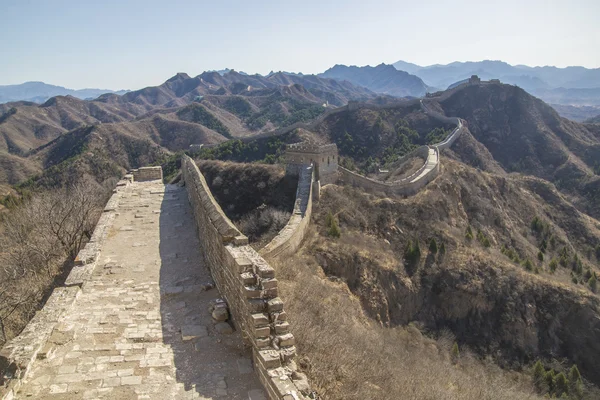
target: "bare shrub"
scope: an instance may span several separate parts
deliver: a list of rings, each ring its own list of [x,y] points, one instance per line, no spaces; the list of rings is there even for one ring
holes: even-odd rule
[[[273,207],[263,205],[243,216],[236,224],[240,230],[246,235],[251,243],[261,242],[266,242],[273,238],[287,223],[291,215],[289,212]]]
[[[95,183],[81,183],[51,192],[37,193],[26,203],[3,216],[0,227],[0,344],[17,335],[37,309],[44,296],[49,292],[91,235],[106,197],[107,191]]]

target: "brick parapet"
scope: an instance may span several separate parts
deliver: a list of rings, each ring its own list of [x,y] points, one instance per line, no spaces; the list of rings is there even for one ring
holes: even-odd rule
[[[289,331],[289,325],[282,301],[278,296],[278,287],[273,268],[253,249],[247,245],[247,238],[240,233],[226,216],[215,200],[202,174],[192,159],[187,156],[182,157],[182,174],[199,233],[201,249],[218,289],[228,304],[235,325],[253,349],[255,369],[270,398],[274,400],[303,399],[308,387],[305,377],[297,372],[293,360],[296,351],[294,337]]]
[[[133,180],[138,182],[156,180],[162,180],[163,178],[162,168],[159,166],[152,167],[144,167],[130,171],[133,176]]]

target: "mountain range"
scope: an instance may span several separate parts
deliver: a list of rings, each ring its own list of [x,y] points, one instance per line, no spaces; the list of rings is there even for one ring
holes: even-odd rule
[[[246,75],[230,71],[226,72],[206,72],[195,77],[180,72],[160,85],[122,94],[106,93],[93,100],[82,100],[70,95],[52,97],[42,104],[24,101],[0,104],[0,185],[14,185],[42,172],[46,176],[52,176],[51,185],[63,179],[73,179],[73,174],[87,173],[97,178],[111,175],[116,171],[148,164],[172,152],[187,150],[191,144],[217,144],[229,139],[250,137],[314,119],[329,109],[347,104],[350,100],[363,101],[379,97],[376,93],[350,83],[309,75],[304,76],[275,73],[268,76]],[[62,163],[61,174],[52,168]],[[71,167],[64,169],[66,159]]]
[[[580,107],[585,106],[600,107],[600,68],[592,69],[576,66],[572,67],[560,68],[550,66],[538,67],[531,67],[523,65],[511,65],[502,61],[485,60],[478,62],[455,62],[444,65],[438,64],[427,66],[423,66],[403,61],[399,61],[393,64],[396,69],[416,75],[428,85],[443,89],[469,78],[472,75],[478,75],[482,80],[499,79],[505,83],[519,86],[535,96],[551,104],[568,105]],[[585,114],[577,120],[581,121],[599,113],[592,110],[592,114]]]
[[[89,88],[77,90],[69,89],[64,87],[33,81],[35,82],[26,82],[22,84],[12,85],[0,85],[0,103],[19,101],[28,101],[38,103],[42,103],[52,97],[61,95],[64,96],[68,95],[82,99],[92,99],[106,93],[124,94],[128,90],[122,90],[116,91],[105,89],[95,89]]]

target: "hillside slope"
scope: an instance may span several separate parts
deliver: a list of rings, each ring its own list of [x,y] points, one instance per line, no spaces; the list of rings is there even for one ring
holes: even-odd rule
[[[467,120],[470,132],[477,141],[483,144],[497,162],[508,172],[518,172],[535,176],[555,183],[560,190],[569,195],[576,197],[572,200],[579,208],[597,217],[600,213],[598,202],[600,146],[600,135],[588,125],[578,123],[562,118],[548,105],[517,87],[501,84],[485,84],[476,85],[465,85],[444,93],[431,99],[433,103],[437,102],[445,114],[460,117]]]

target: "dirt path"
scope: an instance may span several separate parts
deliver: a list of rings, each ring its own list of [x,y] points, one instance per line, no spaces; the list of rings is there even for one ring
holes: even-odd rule
[[[212,289],[212,280],[199,252],[199,243],[185,189],[156,182],[136,182],[125,189],[117,210],[117,215],[108,236],[92,278],[85,284],[73,308],[59,324],[50,338],[56,345],[56,350],[45,359],[36,361],[28,378],[19,392],[18,398],[55,399],[213,399],[265,399],[261,386],[252,369],[250,349],[244,346],[238,332],[228,334],[216,332],[208,309],[210,302],[220,297],[217,289]]]

